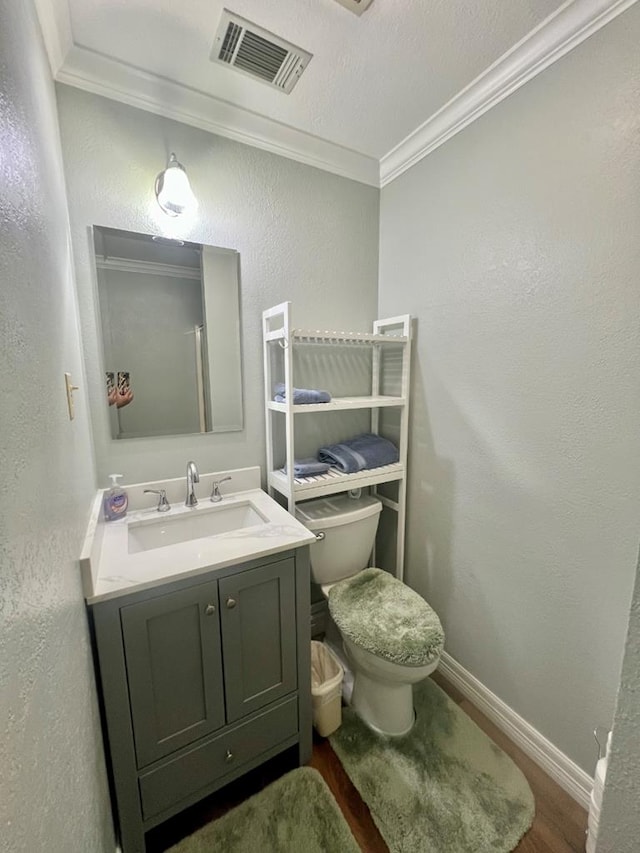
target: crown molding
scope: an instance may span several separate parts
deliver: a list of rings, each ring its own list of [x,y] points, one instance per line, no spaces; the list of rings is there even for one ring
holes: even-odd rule
[[[73,45],[73,39],[69,8],[67,0],[35,0],[34,4],[42,33],[52,75],[54,79],[62,66],[66,56]]]
[[[569,0],[527,35],[426,121],[383,157],[380,162],[380,186],[384,187],[533,78],[603,27],[634,4],[637,0]]]
[[[53,76],[58,81],[332,173],[376,187],[387,185],[633,5],[638,0],[569,0],[378,161],[374,158],[312,135],[212,96],[74,44],[67,0],[34,0]]]
[[[96,268],[101,269],[151,275],[173,277],[180,279],[202,281],[201,267],[191,267],[179,265],[153,262],[130,258],[113,257],[101,258],[96,255]]]
[[[338,145],[242,108],[202,92],[118,61],[75,44],[67,54],[64,63],[55,76],[58,81],[201,129],[335,174],[377,187],[379,186],[379,165],[376,159]]]

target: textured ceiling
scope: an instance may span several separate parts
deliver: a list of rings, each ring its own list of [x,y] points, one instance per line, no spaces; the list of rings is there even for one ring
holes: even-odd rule
[[[314,53],[314,57],[290,96],[208,60],[224,3],[216,0],[68,0],[75,44],[313,135],[378,159],[387,153],[562,4],[557,0],[378,0],[359,18],[332,0],[227,0],[226,8]]]

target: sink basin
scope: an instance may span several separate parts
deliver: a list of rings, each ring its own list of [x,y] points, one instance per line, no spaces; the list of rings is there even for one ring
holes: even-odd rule
[[[225,506],[220,506],[203,509],[192,510],[170,517],[155,518],[128,524],[128,553],[136,553],[152,550],[192,540],[212,537],[267,523],[269,521],[248,501]]]

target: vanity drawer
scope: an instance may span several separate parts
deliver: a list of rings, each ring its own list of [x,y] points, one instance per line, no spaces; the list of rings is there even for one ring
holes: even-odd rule
[[[139,782],[143,819],[149,819],[181,800],[191,796],[215,781],[275,746],[298,732],[298,701],[296,695],[275,707],[267,710],[250,720],[234,727],[184,753],[165,764],[141,775]]]

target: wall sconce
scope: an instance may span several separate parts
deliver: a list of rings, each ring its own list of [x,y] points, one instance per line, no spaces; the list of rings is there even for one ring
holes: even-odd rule
[[[185,169],[177,159],[174,153],[171,153],[169,160],[165,169],[157,176],[155,184],[155,193],[159,205],[166,214],[175,217],[197,208],[197,200],[191,188]]]

